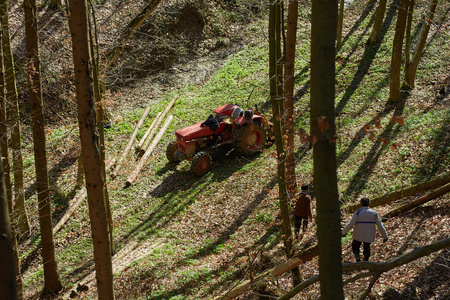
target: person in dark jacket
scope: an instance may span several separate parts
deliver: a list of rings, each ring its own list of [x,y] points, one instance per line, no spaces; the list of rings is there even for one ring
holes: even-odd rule
[[[295,204],[294,211],[294,217],[295,235],[297,239],[300,233],[300,229],[302,226],[302,232],[305,233],[308,226],[308,219],[312,218],[311,209],[311,198],[308,194],[308,185],[303,185],[301,188],[301,193],[297,193],[294,197]]]
[[[369,207],[369,198],[362,198],[360,201],[362,208],[358,209],[353,215],[351,220],[342,231],[342,236],[345,236],[352,227],[354,227],[353,235],[352,250],[355,256],[356,261],[360,262],[360,248],[361,244],[364,244],[363,249],[363,261],[368,261],[370,256],[370,244],[375,241],[376,231],[376,225],[383,238],[384,243],[388,240],[388,235],[381,221],[377,212]]]

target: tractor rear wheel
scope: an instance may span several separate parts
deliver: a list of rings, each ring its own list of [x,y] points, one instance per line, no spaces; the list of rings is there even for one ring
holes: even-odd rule
[[[166,149],[166,156],[169,162],[172,163],[179,163],[180,161],[179,159],[175,157],[175,153],[178,149],[178,146],[176,141],[173,141],[169,143]]]
[[[204,151],[196,153],[192,159],[190,171],[196,175],[203,175],[208,172],[211,168],[212,163],[212,159],[209,153]]]
[[[233,138],[234,146],[238,152],[245,156],[250,156],[254,154],[263,149],[266,143],[266,131],[264,127],[259,123],[255,123],[248,125],[244,125],[238,129]]]

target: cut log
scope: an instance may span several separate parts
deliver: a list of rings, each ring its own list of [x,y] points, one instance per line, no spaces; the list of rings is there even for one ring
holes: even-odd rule
[[[144,154],[149,146],[149,145],[152,140],[155,133],[159,126],[167,115],[175,103],[176,99],[177,101],[178,96],[177,95],[173,97],[173,98],[169,103],[162,113],[160,117],[160,119],[146,138],[139,150],[139,152],[142,156]]]
[[[77,209],[81,203],[85,198],[87,196],[87,192],[86,187],[83,187],[70,202],[69,205],[68,209],[58,222],[53,228],[53,235],[55,235],[62,227],[73,214]],[[106,165],[106,170],[109,170],[113,165],[115,161],[115,157],[114,159],[109,160]]]
[[[121,167],[124,160],[132,146],[139,130],[142,126],[144,122],[150,111],[150,107],[147,107],[144,111],[134,130],[134,131],[131,136],[127,145],[118,161],[114,170],[112,174],[111,173],[111,178],[114,179],[117,175]]]
[[[163,126],[160,130],[158,134],[152,142],[144,154],[141,158],[138,164],[127,180],[126,185],[129,186],[134,182],[140,172],[140,171],[156,147],[158,143],[169,126],[172,120],[173,120],[173,116],[169,115],[165,122]]]
[[[383,215],[382,218],[388,218],[399,215],[401,213],[416,207],[427,202],[436,198],[446,193],[450,192],[450,183],[447,184],[437,189],[432,192],[425,195],[409,203],[402,206],[396,208]]]
[[[151,124],[143,136],[136,147],[135,146],[136,152],[138,152],[140,148],[141,148],[148,136],[155,126],[157,122],[161,122],[158,120],[160,120],[161,112],[159,112],[156,116],[154,120],[153,120]]]
[[[377,207],[402,198],[412,196],[418,193],[425,192],[429,190],[434,189],[446,184],[450,183],[450,172],[445,172],[447,173],[442,174],[434,179],[429,181],[424,182],[402,189],[397,190],[375,198],[370,201],[370,207]],[[341,210],[348,213],[352,213],[361,207],[359,202],[343,206]]]

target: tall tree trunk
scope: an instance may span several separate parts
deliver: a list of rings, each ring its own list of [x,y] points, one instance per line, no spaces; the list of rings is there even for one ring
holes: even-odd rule
[[[438,1],[439,0],[430,0],[428,12],[425,18],[423,26],[421,30],[420,37],[418,42],[412,59],[408,69],[408,73],[405,77],[405,82],[409,87],[414,88],[415,77],[419,62],[422,56],[423,52],[427,39],[431,23],[434,17]]]
[[[410,0],[408,5],[407,18],[405,37],[405,86],[406,88],[410,88],[409,84],[408,86],[410,72],[411,62],[410,56],[411,42],[411,30],[412,26],[413,12],[415,4],[415,0]]]
[[[6,190],[4,182],[3,169],[0,161],[0,265],[2,266],[2,270],[0,273],[0,294],[3,299],[10,299],[12,300],[19,299],[17,290],[16,273],[16,267],[14,262],[13,241],[12,243],[13,237],[11,233],[10,215],[7,203]]]
[[[14,193],[17,221],[21,235],[29,232],[29,223],[25,205],[25,199],[23,189],[23,165],[21,139],[19,110],[18,105],[18,98],[16,85],[14,65],[10,43],[9,25],[7,4],[7,0],[0,0],[0,20],[3,32],[2,37],[2,43],[4,62],[4,69],[6,81],[7,99],[11,131],[11,140],[12,156],[14,179]]]
[[[297,187],[295,171],[295,164],[294,149],[295,151],[294,138],[295,133],[294,124],[294,105],[293,101],[294,87],[295,48],[297,39],[296,34],[297,30],[298,8],[298,0],[293,0],[289,2],[286,41],[285,70],[284,77],[284,100],[285,120],[286,150],[286,174],[287,188],[289,196],[293,196],[297,191]]]
[[[369,38],[369,45],[374,46],[372,45],[376,44],[379,38],[384,18],[386,11],[387,0],[380,0],[379,4],[376,11],[374,24],[373,27],[372,31]]]
[[[9,148],[7,135],[6,116],[6,105],[3,66],[3,54],[0,43],[0,138],[1,158],[1,162],[3,166],[3,177],[5,184],[6,195],[8,206],[10,220],[13,220],[13,201],[12,197],[10,173],[9,158]],[[10,222],[11,224],[12,241],[15,269],[16,270],[20,270],[20,260],[17,247],[17,242],[15,233],[16,231],[14,224],[14,222]],[[16,277],[18,298],[22,300],[23,290],[22,278],[19,271],[17,271]],[[0,29],[0,41],[2,32]]]
[[[86,6],[85,1],[69,0],[69,4],[73,52],[73,56],[75,76],[75,82],[77,93],[78,116],[83,159],[90,217],[94,252],[94,258],[99,299],[114,299],[113,276],[107,214],[106,211],[104,195],[104,183],[101,168],[101,159],[98,133],[95,109],[94,108],[94,98],[92,84],[91,86],[92,79],[90,62]]]
[[[390,90],[389,99],[389,103],[397,103],[401,102],[401,98],[400,75],[401,68],[402,54],[403,42],[406,24],[407,15],[407,11],[409,0],[400,0],[394,38],[393,45],[391,63],[390,82],[389,86]]]
[[[312,2],[311,49],[311,104],[310,126],[313,139],[314,181],[314,188],[317,204],[317,232],[319,247],[319,264],[321,299],[344,299],[343,291],[341,257],[340,206],[337,185],[336,164],[336,143],[335,108],[334,102],[335,96],[335,49],[337,14],[337,1],[330,1],[318,0]]]
[[[37,13],[35,0],[25,0],[24,4],[27,58],[29,63],[28,68],[30,107],[32,122],[36,176],[36,186],[38,199],[39,217],[39,221],[41,232],[42,250],[42,254],[44,273],[44,294],[52,293],[56,293],[61,290],[62,286],[59,277],[56,260],[54,240],[53,239],[52,220],[51,201],[50,197],[46,148],[45,126],[44,121],[42,94],[40,78],[40,66],[38,42]]]
[[[343,25],[344,11],[345,1],[343,0],[339,0],[339,10],[337,26],[337,30],[336,47],[339,48],[342,46],[342,35]]]
[[[292,235],[286,185],[285,163],[284,165],[285,156],[284,145],[283,141],[281,120],[283,115],[283,98],[281,86],[282,75],[278,66],[281,59],[281,0],[277,0],[270,4],[269,21],[269,69],[270,91],[273,117],[275,141],[277,152],[277,175],[279,191],[280,209],[283,222],[282,230],[284,235],[285,250],[288,258],[291,256],[292,240]]]

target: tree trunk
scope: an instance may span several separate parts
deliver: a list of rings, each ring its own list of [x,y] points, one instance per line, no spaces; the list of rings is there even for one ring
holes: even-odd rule
[[[337,30],[336,47],[339,48],[342,46],[342,35],[343,25],[344,11],[345,1],[343,0],[339,0],[339,12],[338,17]]]
[[[83,159],[90,217],[94,252],[94,258],[99,299],[114,299],[113,277],[109,236],[108,222],[104,196],[104,184],[101,168],[101,158],[96,116],[94,105],[94,100],[93,89],[91,85],[92,79],[90,62],[86,8],[85,1],[69,0],[70,17],[73,52],[73,57],[77,97],[78,115]]]
[[[405,188],[394,191],[375,198],[370,201],[370,207],[377,207],[402,198],[412,196],[419,193],[424,192],[428,190],[437,188],[450,182],[450,171],[439,176],[432,180],[424,182]],[[359,202],[344,206],[341,211],[348,213],[352,213],[361,207]]]
[[[20,119],[18,105],[18,98],[16,85],[14,65],[10,43],[8,12],[6,0],[0,0],[0,19],[3,33],[2,36],[2,44],[4,60],[4,69],[6,81],[7,99],[11,132],[11,142],[14,180],[14,195],[16,207],[15,215],[16,215],[19,228],[20,234],[24,234],[28,233],[30,228],[25,203],[25,199],[23,191],[23,166],[20,125]]]
[[[10,220],[13,220],[13,201],[12,197],[10,173],[9,156],[9,148],[7,135],[6,116],[6,105],[3,66],[3,53],[0,44],[0,136],[1,160],[3,166],[3,176],[5,184],[7,203],[8,203],[9,215]],[[11,226],[12,239],[14,255],[15,269],[20,271],[20,260],[17,248],[16,231],[16,227],[12,221]],[[23,290],[22,278],[19,271],[16,277],[18,298],[22,300]],[[2,32],[0,29],[0,41],[1,39]]]
[[[294,90],[295,48],[297,39],[296,34],[297,30],[298,8],[298,0],[294,0],[289,2],[286,41],[286,55],[285,62],[284,85],[284,94],[285,124],[285,136],[288,138],[285,140],[286,148],[286,178],[288,194],[289,196],[293,196],[297,191],[297,187],[295,171],[295,161],[294,152],[295,148],[294,139],[295,134],[294,123],[294,103],[293,98]]]
[[[413,15],[413,11],[415,4],[415,0],[409,0],[407,15],[407,19],[405,37],[405,88],[411,88],[408,86],[410,71],[411,59],[410,59],[411,37],[411,32]]]
[[[450,192],[450,183],[449,183],[445,185],[428,194],[421,197],[409,203],[396,208],[383,215],[382,218],[388,218],[399,215],[401,213],[416,207],[427,202],[440,196],[446,193]]]
[[[424,24],[421,30],[420,37],[417,46],[410,64],[408,69],[408,73],[405,79],[406,84],[410,87],[414,88],[415,77],[419,62],[422,56],[423,52],[427,39],[431,23],[434,17],[438,1],[439,0],[431,0],[429,6],[428,12],[425,18]]]
[[[133,34],[139,27],[153,12],[162,1],[163,0],[150,0],[146,5],[140,12],[140,13],[133,18],[123,30],[119,37],[115,47],[110,51],[106,55],[106,63],[102,74],[105,74],[107,70],[117,58],[123,49],[126,45],[126,42],[130,39]]]
[[[38,198],[39,216],[39,221],[41,233],[42,250],[42,254],[44,273],[44,294],[52,293],[56,293],[62,289],[57,267],[52,227],[52,216],[47,163],[45,130],[42,95],[40,77],[40,67],[38,43],[37,13],[35,0],[25,0],[24,3],[27,57],[29,64],[28,69],[30,105],[34,146],[35,165],[36,173],[36,189]]]
[[[335,48],[337,16],[337,1],[312,1],[311,50],[311,104],[310,126],[313,139],[314,178],[314,188],[317,204],[317,233],[319,248],[319,264],[321,299],[344,299],[342,280],[341,255],[341,246],[339,196],[337,187],[336,162],[336,142],[335,107],[334,103],[335,93]]]
[[[0,265],[2,266],[2,270],[0,273],[0,294],[3,299],[10,299],[12,300],[19,299],[17,288],[16,275],[16,267],[14,262],[13,239],[11,232],[10,215],[7,203],[6,188],[4,182],[4,176],[1,161],[0,163]]]
[[[373,27],[371,34],[369,38],[369,45],[371,46],[375,45],[378,41],[380,34],[384,18],[386,11],[387,0],[380,0],[379,4],[376,11],[374,24]]]
[[[407,15],[407,11],[409,0],[400,0],[397,19],[392,52],[391,64],[390,81],[389,86],[390,90],[389,99],[389,103],[398,103],[402,100],[401,96],[400,77],[402,54],[403,42],[406,24]]]
[[[277,0],[269,5],[269,69],[270,91],[273,118],[275,141],[277,153],[277,176],[279,192],[280,205],[280,209],[283,222],[282,229],[284,238],[285,250],[287,258],[291,257],[292,239],[292,235],[289,208],[286,185],[286,176],[284,160],[286,156],[283,143],[282,128],[283,105],[282,84],[282,75],[279,66],[281,59],[281,1]]]

